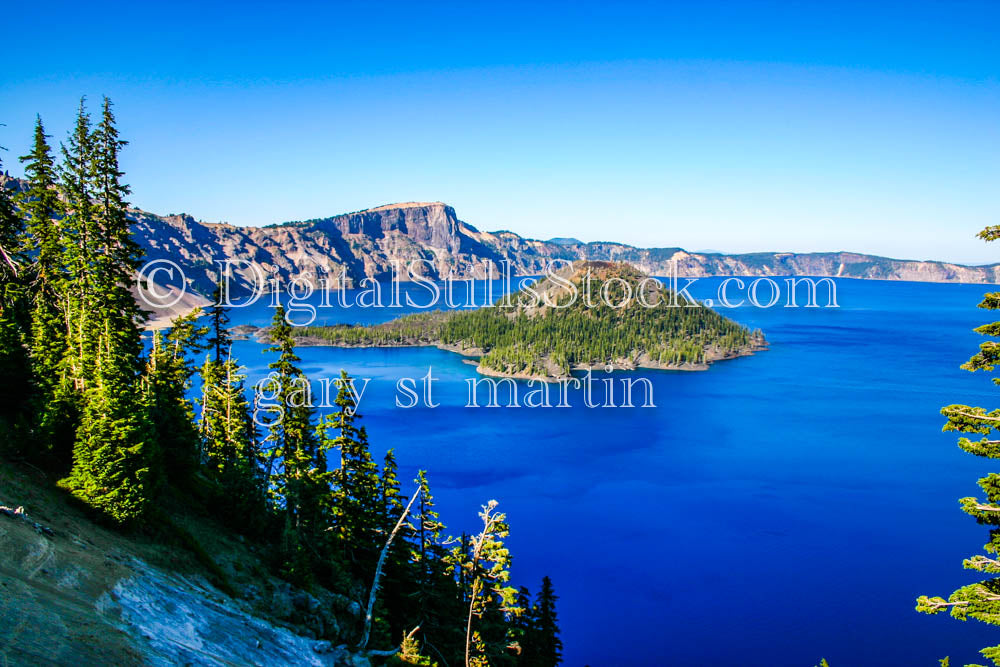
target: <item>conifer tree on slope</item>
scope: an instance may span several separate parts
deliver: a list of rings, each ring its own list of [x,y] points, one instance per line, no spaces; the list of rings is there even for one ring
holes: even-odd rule
[[[18,447],[23,442],[25,410],[25,398],[28,394],[30,375],[30,369],[25,348],[26,330],[24,287],[25,262],[21,250],[24,232],[22,219],[16,211],[10,193],[4,188],[0,188],[0,375],[4,380],[0,385],[0,443],[7,448]]]
[[[478,515],[483,523],[483,530],[471,539],[468,554],[455,554],[457,564],[465,573],[464,579],[469,588],[465,643],[465,667],[487,667],[493,662],[506,656],[510,629],[505,617],[522,612],[516,603],[517,589],[506,585],[509,580],[510,553],[502,541],[510,534],[505,514],[497,511],[498,501],[490,500]]]
[[[279,352],[279,358],[268,365],[272,372],[266,387],[278,410],[278,416],[270,421],[267,441],[270,447],[270,484],[274,504],[284,515],[282,546],[285,574],[294,581],[307,585],[312,581],[317,554],[322,554],[328,523],[324,505],[330,478],[323,449],[317,439],[312,422],[312,409],[307,380],[296,364],[301,360],[295,353],[294,340],[282,306],[275,309],[270,335],[273,344],[264,351]]]
[[[71,169],[75,163],[89,179],[84,179],[82,195],[94,194],[94,204],[72,201],[78,231],[86,237],[74,267],[83,280],[83,291],[75,304],[81,345],[76,361],[82,382],[84,408],[73,449],[73,468],[62,484],[81,500],[98,508],[120,523],[133,523],[143,519],[161,479],[156,467],[155,437],[148,420],[147,395],[140,390],[141,348],[139,325],[142,315],[128,287],[141,258],[137,245],[130,239],[125,198],[129,188],[122,183],[117,154],[126,142],[119,140],[109,99],[105,98],[101,121],[93,132],[82,133],[89,125],[83,106],[70,144],[89,146],[87,154],[69,155]],[[81,219],[82,212],[87,212],[90,217]]]
[[[165,335],[159,330],[155,332],[144,378],[148,397],[150,421],[155,433],[164,471],[171,481],[180,482],[192,475],[200,462],[200,438],[194,423],[194,410],[188,396],[196,369],[190,361],[195,354],[204,350],[203,339],[208,329],[196,323],[203,313],[197,309],[175,319]]]
[[[380,599],[384,607],[388,630],[388,639],[395,639],[420,624],[414,579],[414,569],[410,561],[410,550],[409,539],[415,528],[409,520],[401,528],[388,553],[383,568],[383,593]],[[378,486],[379,505],[381,518],[378,530],[379,540],[383,542],[394,528],[405,507],[405,502],[400,493],[400,483],[398,477],[398,467],[393,449],[389,449],[385,455]]]
[[[426,472],[420,470],[417,479],[421,492],[414,518],[415,528],[412,535],[411,559],[413,563],[417,603],[417,620],[426,647],[432,651],[449,656],[448,660],[461,659],[464,648],[464,628],[454,622],[456,618],[462,618],[466,609],[461,601],[459,586],[449,565],[451,560],[448,547],[449,541],[444,538],[445,526],[434,507],[435,503]]]
[[[82,406],[82,395],[94,370],[95,336],[100,327],[97,321],[96,292],[94,287],[97,251],[95,225],[95,177],[94,140],[90,115],[86,107],[86,99],[81,98],[74,127],[62,149],[63,158],[58,170],[65,215],[61,222],[67,272],[66,307],[65,317],[67,342],[66,369],[73,392],[72,400]]]
[[[72,390],[65,367],[67,351],[66,313],[68,304],[65,247],[71,242],[62,236],[63,209],[56,187],[56,168],[41,118],[37,117],[32,150],[20,159],[24,164],[28,185],[18,201],[27,221],[27,248],[34,256],[30,274],[29,294],[31,323],[29,346],[34,387],[35,423],[38,439],[64,463],[68,463],[75,422],[73,411]]]
[[[141,371],[142,344],[139,323],[144,322],[147,314],[141,310],[130,289],[143,256],[142,248],[132,239],[126,198],[131,190],[121,179],[124,175],[119,166],[119,151],[129,143],[120,139],[110,101],[106,96],[103,103],[101,120],[94,132],[95,217],[98,248],[96,263],[97,305],[102,316],[109,323],[114,337],[112,347],[133,362],[137,373]]]
[[[217,364],[221,364],[228,354],[232,341],[228,328],[230,320],[228,310],[223,303],[222,298],[221,280],[219,285],[214,290],[211,304],[206,307],[205,312],[208,318],[210,330],[210,335],[207,341],[208,348],[214,352],[214,357],[213,361]]]
[[[972,618],[993,625],[1000,625],[1000,576],[1000,540],[1000,473],[991,473],[978,480],[986,499],[967,497],[960,500],[962,510],[976,519],[977,523],[989,526],[989,541],[983,546],[987,555],[977,554],[963,560],[964,567],[990,576],[976,583],[968,584],[957,589],[946,600],[940,597],[919,596],[916,611],[935,614],[948,610],[954,618],[961,620]],[[955,404],[942,408],[941,413],[948,419],[943,430],[983,436],[975,441],[964,435],[958,439],[958,446],[968,453],[990,459],[1000,459],[1000,440],[992,433],[1000,431],[1000,409],[987,410],[981,407]],[[980,344],[980,350],[961,366],[964,370],[992,372],[1000,362],[1000,321],[977,327],[975,331],[991,339]],[[979,307],[989,310],[1000,310],[1000,291],[985,294]],[[980,232],[979,237],[986,241],[993,241],[1000,238],[1000,226],[991,226]],[[1000,645],[982,649],[981,653],[996,665],[1000,665]],[[1000,386],[1000,378],[994,378],[993,382]]]
[[[563,645],[558,636],[559,632],[556,605],[557,598],[550,578],[546,575],[542,580],[541,588],[536,598],[535,611],[532,618],[534,647],[533,652],[537,658],[536,666],[541,667],[554,667],[562,662],[562,651]]]
[[[379,548],[379,528],[385,522],[379,499],[379,484],[378,467],[372,458],[365,428],[355,426],[355,420],[362,416],[356,412],[357,406],[350,390],[351,377],[343,370],[337,384],[338,392],[335,402],[338,412],[325,416],[318,429],[326,451],[339,450],[339,464],[333,472],[333,485],[330,495],[330,503],[333,514],[332,520],[344,563],[351,564],[354,574],[363,581],[371,580]]]
[[[202,389],[202,412],[199,426],[205,461],[222,486],[233,512],[258,506],[262,489],[259,470],[260,454],[257,448],[255,428],[250,408],[245,395],[245,377],[238,362],[232,355],[232,337],[228,328],[230,320],[228,309],[223,300],[221,279],[213,293],[212,302],[206,309],[209,331],[206,348],[212,353],[201,367]]]
[[[261,517],[265,507],[260,455],[257,445],[251,410],[245,394],[245,376],[231,352],[231,343],[226,326],[229,317],[216,299],[216,313],[209,307],[208,312],[211,331],[207,346],[217,355],[226,354],[218,359],[208,354],[200,370],[202,389],[201,416],[197,425],[201,442],[201,458],[207,467],[208,474],[220,483],[220,502],[223,515],[231,517],[244,517],[240,527],[251,533],[261,528],[261,521],[246,522],[248,518]]]

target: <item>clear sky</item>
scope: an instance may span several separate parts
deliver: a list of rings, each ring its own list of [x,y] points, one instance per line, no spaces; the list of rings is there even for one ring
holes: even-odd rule
[[[5,13],[0,35],[0,141],[5,168],[21,175],[16,156],[25,153],[36,112],[57,141],[64,138],[80,95],[87,94],[95,108],[105,93],[115,101],[123,136],[132,142],[123,159],[135,205],[157,213],[187,212],[202,220],[257,224],[330,215],[392,202],[440,200],[453,205],[462,219],[484,230],[509,229],[537,239],[556,236],[736,252],[853,250],[900,257],[975,262],[1000,261],[1000,250],[972,238],[986,224],[1000,224],[1000,2],[952,2],[490,3],[129,3],[24,3]]]

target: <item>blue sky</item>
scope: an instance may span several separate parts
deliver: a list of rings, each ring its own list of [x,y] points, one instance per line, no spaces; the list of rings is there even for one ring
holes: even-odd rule
[[[35,114],[39,112],[56,140],[64,138],[80,95],[113,97],[123,135],[132,142],[123,159],[136,205],[158,213],[187,212],[203,220],[256,224],[323,216],[397,201],[440,200],[453,204],[461,218],[483,229],[508,229],[536,238],[563,236],[695,249],[820,251],[845,249],[902,257],[975,262],[1000,261],[1000,251],[972,238],[980,227],[1000,223],[1000,52],[996,39],[1000,2],[818,3],[803,2],[495,4],[239,3],[126,6],[92,3],[45,3],[6,14],[0,42],[5,64],[0,73],[0,137],[5,167],[20,175],[15,157],[26,151]]]

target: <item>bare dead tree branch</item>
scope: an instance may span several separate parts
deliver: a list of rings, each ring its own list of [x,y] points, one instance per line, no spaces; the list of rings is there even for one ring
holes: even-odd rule
[[[373,615],[373,610],[384,563],[392,543],[397,534],[405,522],[413,504],[422,491],[420,485],[413,494],[382,549],[377,564],[369,596],[366,614],[363,634],[358,646],[361,651],[365,649],[369,639]],[[393,650],[389,655],[397,652]]]
[[[987,421],[1000,421],[1000,416],[996,417],[993,417],[985,415],[979,415],[957,410],[946,412],[945,416],[950,417],[954,415],[967,417],[969,418]]]
[[[973,505],[973,509],[980,511],[987,512],[1000,512],[1000,506],[979,504]]]

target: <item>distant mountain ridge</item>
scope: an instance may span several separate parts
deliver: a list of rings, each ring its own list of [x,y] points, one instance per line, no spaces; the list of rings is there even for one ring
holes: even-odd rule
[[[215,259],[248,259],[285,280],[297,275],[315,276],[317,266],[335,278],[343,271],[355,283],[366,277],[389,278],[394,261],[403,266],[416,259],[415,271],[431,279],[483,277],[484,261],[499,264],[507,259],[516,275],[540,275],[551,260],[591,260],[627,262],[650,275],[669,275],[673,261],[681,277],[730,276],[815,276],[935,282],[1000,283],[1000,264],[973,266],[934,261],[899,260],[851,252],[713,254],[688,252],[679,247],[641,248],[614,242],[582,242],[568,237],[544,241],[525,238],[511,231],[484,232],[459,219],[453,207],[440,202],[390,205],[322,218],[258,227],[242,227],[198,222],[189,216],[162,216],[136,211],[135,237],[151,258],[163,257],[179,263],[198,291],[209,289]],[[247,270],[243,270],[244,279],[252,278]]]
[[[933,261],[900,260],[849,252],[714,254],[688,252],[679,247],[641,248],[614,242],[581,242],[571,237],[544,241],[525,238],[511,231],[484,232],[459,219],[453,207],[441,202],[412,202],[388,205],[327,217],[255,227],[201,222],[186,214],[164,216],[134,209],[133,235],[150,259],[170,259],[182,268],[191,288],[204,295],[212,292],[217,260],[233,259],[256,263],[266,273],[286,282],[296,276],[316,277],[318,272],[334,279],[343,272],[355,284],[366,277],[381,279],[391,277],[394,263],[402,267],[415,260],[414,271],[431,279],[483,277],[484,263],[509,261],[515,275],[540,275],[551,260],[590,260],[627,262],[651,276],[669,275],[673,261],[681,277],[732,276],[815,276],[935,282],[1000,283],[1000,264],[973,266]],[[237,280],[248,286],[255,278],[251,268],[236,266]],[[0,176],[0,185],[20,190],[20,179]]]

